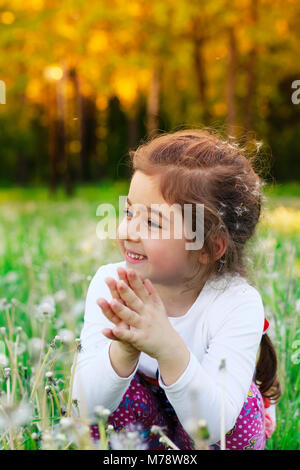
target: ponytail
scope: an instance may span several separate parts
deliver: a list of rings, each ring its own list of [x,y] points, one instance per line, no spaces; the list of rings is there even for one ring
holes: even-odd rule
[[[267,334],[263,334],[260,345],[260,353],[256,368],[255,378],[255,382],[258,386],[261,393],[263,397],[272,400],[273,403],[278,403],[279,400],[282,393],[281,388],[280,382],[277,375],[277,359],[275,350],[271,340]]]

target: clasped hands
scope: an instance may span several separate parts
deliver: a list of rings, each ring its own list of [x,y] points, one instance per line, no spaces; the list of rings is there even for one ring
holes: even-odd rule
[[[106,317],[117,326],[112,329],[108,328],[102,329],[102,334],[108,338],[113,340],[120,341],[127,351],[134,354],[142,351],[154,358],[158,359],[170,355],[172,349],[170,346],[175,344],[179,336],[169,321],[165,307],[157,291],[149,279],[144,279],[132,269],[126,270],[119,266],[118,273],[120,280],[118,281],[110,277],[106,277],[105,281],[111,292],[113,299],[109,302],[102,298],[97,298],[97,303]]]

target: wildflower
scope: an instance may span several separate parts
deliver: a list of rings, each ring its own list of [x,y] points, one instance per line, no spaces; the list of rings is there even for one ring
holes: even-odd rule
[[[67,297],[67,294],[65,290],[60,290],[58,291],[54,294],[54,298],[56,302],[60,302],[64,301]]]
[[[141,427],[138,424],[137,426],[131,423],[125,428],[124,432],[115,433],[117,432],[113,431],[110,435],[110,445],[113,450],[147,450],[147,445],[144,441],[141,431],[142,431]]]
[[[49,371],[45,374],[46,378],[51,379],[53,378],[53,372],[51,371]]]
[[[12,370],[8,367],[6,368],[4,368],[5,378],[6,381],[10,376],[10,372]]]
[[[76,338],[75,341],[76,347],[78,352],[80,352],[82,349],[81,340],[80,338]]]
[[[6,336],[6,328],[5,327],[1,327],[0,330],[2,337],[5,338]]]
[[[8,364],[9,363],[8,359],[5,354],[0,354],[0,367],[5,368]]]
[[[17,427],[22,426],[28,423],[32,420],[32,414],[33,414],[31,405],[29,403],[21,402],[15,407],[11,405],[2,405],[2,410],[0,410],[0,430],[5,430],[10,427]]]
[[[35,338],[31,338],[28,342],[28,348],[30,355],[34,361],[39,355],[41,351],[43,344],[42,340],[40,338],[34,337]]]
[[[66,441],[66,436],[64,434],[60,433],[59,432],[56,436],[56,439],[59,441],[64,441],[62,442]]]
[[[160,426],[156,425],[152,425],[151,429],[151,433],[156,434],[161,434],[159,433],[163,432],[163,430]]]
[[[59,332],[59,336],[62,343],[66,344],[70,344],[74,339],[74,334],[71,330],[65,329],[61,329]]]
[[[106,433],[110,433],[115,430],[114,429],[113,425],[109,424],[107,427],[106,431],[108,432]]]
[[[68,430],[66,429],[70,429],[72,428],[74,423],[73,422],[71,418],[66,417],[62,417],[60,421],[60,425],[62,428]]]
[[[43,298],[41,303],[36,307],[36,314],[38,319],[42,319],[51,318],[55,313],[55,301],[53,297],[51,296],[47,296]]]
[[[104,408],[102,405],[99,405],[94,408],[94,413],[96,417],[101,418],[107,419],[111,413],[109,409]]]
[[[9,303],[8,302],[6,298],[2,298],[1,300],[0,298],[0,311],[4,310],[8,308],[10,308],[11,304]]]

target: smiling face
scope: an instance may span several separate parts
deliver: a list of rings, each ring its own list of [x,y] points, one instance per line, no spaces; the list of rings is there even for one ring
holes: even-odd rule
[[[158,188],[159,176],[148,176],[137,170],[131,181],[128,196],[126,207],[128,211],[117,230],[117,240],[123,255],[126,260],[127,267],[135,270],[145,278],[149,278],[153,283],[168,286],[175,286],[182,285],[183,278],[191,275],[195,266],[195,259],[191,258],[191,253],[185,248],[186,240],[183,232],[181,239],[175,238],[175,227],[178,227],[178,220],[182,224],[182,214],[177,208],[177,215],[175,219],[171,211],[167,210],[172,206],[163,199]],[[131,260],[127,254],[128,250],[139,253],[147,257],[141,261]],[[161,215],[148,211],[146,206],[154,208],[154,204],[164,205],[159,207]],[[137,217],[141,224],[138,229]]]

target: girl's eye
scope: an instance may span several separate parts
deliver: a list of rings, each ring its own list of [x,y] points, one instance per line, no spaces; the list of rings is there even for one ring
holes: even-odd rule
[[[157,224],[152,221],[150,220],[152,219],[148,219],[148,225],[149,223],[152,224],[153,227],[158,228],[162,228],[161,226]],[[132,214],[128,209],[124,209],[123,212],[126,213],[127,217],[131,217],[132,215]]]

